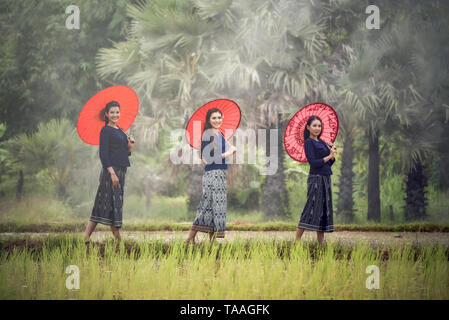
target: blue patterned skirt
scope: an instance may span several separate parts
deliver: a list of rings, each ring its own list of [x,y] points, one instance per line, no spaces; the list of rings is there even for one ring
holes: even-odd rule
[[[332,192],[331,187],[331,176],[319,175],[309,175],[307,182],[308,189],[307,194],[307,200],[299,222],[297,228],[301,228],[321,232],[334,232],[333,219]]]
[[[227,197],[226,192],[226,170],[220,169],[215,169],[213,170],[205,171],[202,180],[202,195],[195,219],[191,228],[193,230],[215,234],[216,238],[224,238],[226,222]]]
[[[93,209],[89,220],[103,224],[120,228],[122,224],[123,196],[124,192],[125,176],[128,167],[118,167],[112,166],[119,180],[119,184],[115,189],[113,186],[110,174],[106,168],[102,168],[99,180],[99,185],[96,196]]]

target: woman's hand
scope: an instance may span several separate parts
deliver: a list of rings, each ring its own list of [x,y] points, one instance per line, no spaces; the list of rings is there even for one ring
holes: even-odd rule
[[[129,135],[128,138],[128,152],[129,152],[133,149],[135,141],[133,136],[131,135]]]
[[[334,157],[335,157],[335,156],[337,153],[337,149],[335,145],[333,145],[330,150],[330,153],[331,151]]]
[[[234,146],[230,146],[229,150],[222,154],[222,158],[225,158],[233,155],[236,151],[236,147]]]
[[[128,150],[129,156],[134,146],[135,141],[133,136],[131,135],[127,136],[128,138]]]
[[[112,183],[114,188],[117,188],[119,184],[119,180],[116,174],[115,173],[114,171],[112,174],[111,172],[111,177]]]
[[[328,142],[326,142],[326,144],[328,147],[330,151],[330,153],[331,159],[335,158],[336,153],[337,155],[337,150],[336,146],[332,143]]]

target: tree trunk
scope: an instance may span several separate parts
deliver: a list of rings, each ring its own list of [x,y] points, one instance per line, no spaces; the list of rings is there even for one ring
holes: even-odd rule
[[[343,148],[341,170],[339,190],[337,204],[337,214],[341,215],[342,221],[345,223],[352,223],[354,220],[354,209],[353,190],[353,179],[354,175],[353,170],[353,161],[354,155],[353,144],[353,140],[350,136],[346,136],[344,141]]]
[[[438,186],[441,192],[442,191],[447,191],[449,188],[449,169],[447,165],[447,159],[449,156],[449,152],[445,151],[440,151],[438,169]],[[444,150],[443,148],[439,150]]]
[[[192,165],[189,175],[189,183],[187,188],[188,198],[188,211],[196,212],[202,195],[202,178],[204,169],[204,165]]]
[[[425,188],[427,184],[426,178],[423,172],[422,162],[418,162],[415,166],[411,168],[408,174],[406,184],[406,194],[405,219],[406,221],[421,220],[426,218],[426,207],[427,203],[425,195]]]
[[[283,134],[288,121],[284,121],[280,123],[280,127],[278,131],[278,168],[276,173],[272,175],[267,175],[262,187],[262,195],[263,193],[262,203],[266,216],[274,218],[278,218],[285,217],[288,211],[288,197],[285,180],[284,167],[284,163],[285,153],[283,147]],[[268,132],[267,136],[266,153],[270,155],[270,135]],[[273,125],[270,129],[275,129]]]
[[[437,186],[441,192],[446,192],[449,188],[449,166],[447,166],[447,160],[449,157],[449,148],[447,148],[449,141],[449,110],[446,109],[445,115],[441,113],[442,119],[446,118],[443,125],[443,129],[440,135],[440,141],[437,148],[438,152],[438,161],[434,162],[437,167],[435,171],[437,172]]]
[[[393,206],[391,205],[389,205],[389,209],[390,217],[391,222],[394,222],[395,218],[394,217],[394,213]]]
[[[0,190],[0,197],[3,197],[5,194],[3,190]],[[2,180],[2,176],[0,173],[0,185],[3,181]]]
[[[24,181],[23,171],[21,169],[19,172],[19,177],[17,185],[16,194],[16,198],[19,203],[22,199],[22,196]]]
[[[66,189],[65,185],[61,184],[59,186],[58,184],[57,190],[58,194],[58,198],[62,200],[66,199],[67,195],[66,193]]]
[[[380,163],[378,131],[372,132],[374,130],[369,130],[369,161],[368,184],[368,211],[367,216],[368,220],[379,222],[381,221],[380,202],[379,168]]]

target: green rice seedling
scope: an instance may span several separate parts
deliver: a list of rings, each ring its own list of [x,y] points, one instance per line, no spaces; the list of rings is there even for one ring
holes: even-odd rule
[[[195,245],[186,245],[183,238],[179,237],[167,243],[162,240],[147,242],[125,240],[121,242],[120,251],[116,252],[113,238],[93,243],[88,256],[85,251],[85,247],[81,236],[64,235],[49,237],[41,242],[29,242],[27,247],[2,247],[0,258],[0,299],[228,299],[449,299],[449,267],[447,246],[426,246],[402,245],[374,248],[361,242],[354,246],[344,246],[338,243],[320,243],[304,241],[294,246],[291,241],[255,239],[251,240],[237,239],[231,242],[210,241]],[[79,268],[80,288],[71,290],[66,287],[66,281],[71,274],[66,273],[68,265]],[[369,265],[377,267],[380,275],[379,289],[369,289],[367,285]]]

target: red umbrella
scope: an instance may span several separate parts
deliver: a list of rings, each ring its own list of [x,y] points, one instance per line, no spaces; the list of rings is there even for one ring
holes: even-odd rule
[[[339,122],[337,114],[331,106],[323,103],[313,103],[306,106],[299,110],[290,120],[286,128],[284,136],[284,143],[285,149],[291,158],[300,162],[307,162],[304,149],[304,131],[308,120],[312,115],[319,117],[322,121],[322,133],[320,139],[324,141],[333,143],[337,137]]]
[[[89,99],[82,109],[77,122],[77,130],[80,137],[86,143],[93,145],[99,145],[100,130],[101,131],[105,124],[104,118],[99,115],[109,101],[117,101],[120,105],[120,118],[117,124],[123,131],[128,130],[137,115],[139,103],[137,95],[132,89],[126,86],[113,86],[102,90]]]
[[[239,125],[241,117],[241,112],[239,106],[234,101],[225,99],[219,99],[207,103],[201,107],[193,114],[188,123],[186,129],[186,137],[189,144],[195,149],[199,149],[201,145],[202,134],[205,123],[206,115],[209,109],[216,108],[220,110],[223,114],[223,119],[222,124],[219,129],[223,134],[226,140],[230,139]]]

